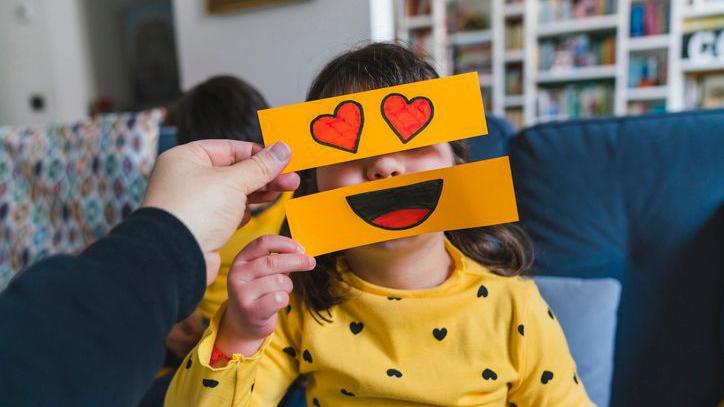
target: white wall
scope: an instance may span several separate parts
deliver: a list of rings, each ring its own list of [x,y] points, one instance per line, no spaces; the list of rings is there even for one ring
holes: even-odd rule
[[[93,92],[93,85],[89,67],[89,58],[85,38],[83,11],[76,0],[0,0],[0,124],[37,124],[52,121],[76,120],[86,116],[88,103]],[[45,100],[45,110],[35,113],[30,107],[30,97],[34,94],[42,95]],[[25,7],[27,18],[19,18],[17,14],[18,7]]]
[[[272,105],[289,104],[303,101],[312,78],[331,57],[359,43],[370,39],[370,7],[367,0],[309,0],[298,3],[224,15],[210,15],[206,12],[204,1],[194,0],[173,0],[182,87],[186,89],[214,74],[228,73],[236,75],[256,86]]]

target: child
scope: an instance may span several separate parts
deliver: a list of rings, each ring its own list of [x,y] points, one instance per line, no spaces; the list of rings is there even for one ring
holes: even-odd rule
[[[257,111],[269,107],[262,95],[253,87],[242,80],[232,76],[215,76],[197,85],[182,97],[173,111],[173,116],[177,129],[177,136],[179,144],[205,139],[230,139],[253,142],[261,144],[262,140]],[[221,265],[218,277],[207,289],[196,313],[174,327],[167,338],[166,347],[181,359],[196,345],[211,318],[227,299],[226,277],[231,262],[244,246],[261,235],[279,232],[284,217],[283,200],[289,198],[285,196],[273,204],[264,206],[252,205],[251,217],[248,223],[234,234],[230,240],[220,251]]]
[[[311,259],[293,240],[279,236],[267,236],[253,242],[238,255],[229,274],[229,303],[213,318],[210,327],[176,374],[166,398],[167,406],[194,405],[275,406],[290,385],[300,375],[308,376],[307,401],[310,406],[370,405],[399,406],[417,405],[466,406],[592,406],[578,377],[561,328],[532,281],[519,276],[531,266],[529,242],[516,226],[503,225],[482,228],[426,234],[360,247]],[[318,74],[307,96],[311,100],[438,77],[432,66],[400,46],[374,43],[335,58]],[[450,166],[463,161],[463,142],[450,142],[304,171],[298,196],[386,177]]]

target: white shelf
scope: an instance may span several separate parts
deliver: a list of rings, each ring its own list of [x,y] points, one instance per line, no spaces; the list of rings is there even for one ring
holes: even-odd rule
[[[575,81],[588,80],[611,79],[616,77],[616,65],[605,65],[603,66],[598,66],[574,68],[562,69],[559,68],[548,71],[539,71],[535,80],[539,83],[549,83]]]
[[[627,99],[632,101],[634,100],[638,101],[649,100],[665,100],[668,95],[668,88],[665,86],[658,86],[654,87],[627,88],[626,93]]]
[[[724,61],[718,61],[711,63],[694,63],[690,61],[683,60],[680,65],[683,72],[689,73],[693,73],[715,71],[724,71]]]
[[[485,43],[492,41],[492,34],[490,30],[479,30],[477,31],[471,31],[455,33],[450,35],[449,38],[450,44],[453,45],[461,46]]]
[[[511,96],[506,96],[504,100],[504,104],[505,108],[518,107],[523,107],[524,103],[524,96],[522,95],[509,95]]]
[[[663,35],[658,35],[638,37],[634,37],[629,39],[629,51],[637,51],[659,49],[669,48],[670,36],[667,34],[661,34]]]
[[[685,7],[682,11],[682,16],[685,18],[693,18],[708,17],[724,15],[724,2],[720,2],[718,3],[701,6],[691,6]]]
[[[616,13],[575,19],[541,22],[545,0],[526,0],[513,4],[506,4],[506,0],[488,0],[489,30],[449,34],[450,0],[430,0],[430,14],[410,17],[405,15],[407,0],[376,0],[395,4],[392,32],[403,41],[409,39],[412,30],[429,29],[431,34],[428,52],[442,77],[453,73],[455,45],[490,44],[491,73],[479,75],[480,83],[491,97],[492,106],[486,106],[490,112],[504,116],[509,109],[522,110],[525,125],[533,125],[540,120],[563,119],[567,117],[540,117],[536,111],[541,88],[585,81],[602,81],[613,84],[613,114],[626,114],[628,105],[633,101],[664,101],[669,111],[677,111],[685,108],[686,79],[708,72],[724,72],[724,61],[707,64],[694,64],[681,58],[683,28],[695,18],[724,15],[724,0],[716,1],[697,0],[696,7],[688,7],[685,0],[659,0],[669,2],[670,17],[667,34],[630,38],[631,7],[634,0],[615,0]],[[542,44],[547,40],[575,34],[588,34],[615,35],[616,65],[611,65],[564,69],[560,68],[539,72],[539,54]],[[667,82],[665,86],[628,89],[630,60],[635,53],[651,50],[666,53]],[[505,74],[512,64],[522,67],[522,95],[505,95]],[[523,21],[523,50],[506,50],[506,26],[517,20]],[[385,20],[375,14],[371,14],[374,23]]]
[[[421,15],[419,16],[415,16],[407,17],[403,18],[401,23],[405,29],[410,30],[426,28],[432,28],[433,24],[433,20],[432,16],[426,15]]]
[[[504,16],[507,17],[516,17],[523,16],[525,11],[525,6],[523,2],[519,3],[513,4],[508,4],[504,5]]]
[[[504,54],[504,60],[506,63],[517,62],[522,62],[524,59],[524,50],[520,49],[521,50],[506,50]]]
[[[602,31],[611,30],[616,30],[619,23],[617,15],[607,15],[574,19],[541,23],[538,28],[537,33],[538,37],[544,37],[575,33]]]
[[[493,75],[491,74],[479,74],[479,78],[480,86],[483,87],[487,87],[492,86],[493,82]]]

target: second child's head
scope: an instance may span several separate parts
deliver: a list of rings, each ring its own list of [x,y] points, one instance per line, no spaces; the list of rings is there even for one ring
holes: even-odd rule
[[[224,75],[210,78],[194,87],[182,96],[172,113],[177,129],[178,144],[183,144],[197,140],[210,139],[228,139],[246,141],[261,144],[262,140],[257,111],[268,108],[268,104],[258,90],[242,80],[232,76]]]
[[[373,43],[338,56],[326,65],[313,81],[307,96],[308,101],[437,78],[438,74],[430,64],[407,49],[395,44]],[[302,196],[317,192],[389,177],[452,166],[467,161],[467,149],[464,141],[454,141],[331,165],[300,172],[302,182],[296,196]],[[529,268],[532,260],[532,253],[526,236],[518,227],[509,225],[487,227],[445,232],[446,237],[467,256],[477,261],[494,272],[503,275],[520,275]],[[343,300],[345,294],[336,287],[340,277],[336,268],[337,258],[344,253],[339,252],[317,257],[317,270],[310,273],[294,273],[295,287],[309,307],[324,319],[320,312]],[[353,250],[414,250],[415,245],[425,239],[425,234],[394,241],[380,243]],[[485,191],[480,191],[481,198],[485,196]]]

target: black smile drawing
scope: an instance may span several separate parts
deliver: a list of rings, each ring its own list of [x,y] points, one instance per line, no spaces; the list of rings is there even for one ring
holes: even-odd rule
[[[369,224],[376,227],[389,230],[402,230],[414,227],[425,221],[434,211],[441,195],[443,184],[443,179],[436,179],[405,186],[368,192],[350,196],[346,198],[352,210],[362,219]]]

